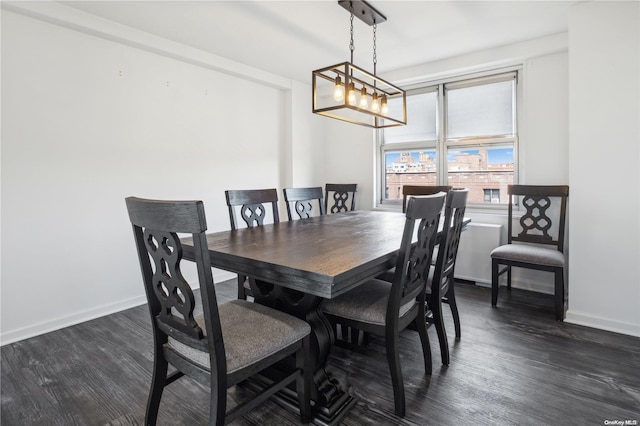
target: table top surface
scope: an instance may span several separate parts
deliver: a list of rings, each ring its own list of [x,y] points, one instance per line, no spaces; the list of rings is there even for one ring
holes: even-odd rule
[[[326,298],[331,298],[394,266],[395,259],[404,227],[405,217],[402,213],[367,211],[355,211],[288,222],[281,222],[257,227],[207,234],[207,241],[212,267],[252,276],[259,279]],[[193,250],[191,238],[183,238],[184,254],[187,259],[193,259]]]
[[[316,217],[308,219],[276,223],[257,227],[207,234],[207,242],[212,266],[325,298],[335,297],[395,266],[395,261],[405,223],[405,215],[401,213],[374,211],[355,211]],[[183,241],[185,259],[193,259],[192,239],[186,237]]]

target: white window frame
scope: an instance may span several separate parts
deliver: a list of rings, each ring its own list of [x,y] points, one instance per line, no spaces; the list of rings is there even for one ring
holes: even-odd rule
[[[519,124],[522,113],[522,65],[512,67],[495,70],[489,70],[469,75],[463,75],[414,85],[407,88],[407,96],[430,92],[437,92],[437,121],[436,125],[437,139],[395,143],[388,145],[384,145],[384,130],[380,129],[376,132],[378,179],[377,207],[401,208],[402,200],[385,200],[386,180],[385,156],[386,152],[435,150],[437,157],[437,185],[448,185],[448,167],[447,154],[449,149],[469,149],[487,147],[494,147],[504,144],[513,146],[514,154],[514,174],[513,183],[517,184],[519,180]],[[447,139],[447,118],[445,113],[447,100],[446,91],[455,89],[510,80],[515,79],[515,96],[513,110],[514,135],[471,137],[452,139]],[[495,203],[472,203],[467,208],[485,210],[490,209],[506,210],[507,204],[499,205]]]

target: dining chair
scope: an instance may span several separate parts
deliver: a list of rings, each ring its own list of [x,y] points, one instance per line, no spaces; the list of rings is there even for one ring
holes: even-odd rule
[[[228,207],[231,229],[234,230],[238,229],[240,225],[237,218],[237,210],[239,210],[240,217],[247,227],[263,226],[268,210],[267,206],[271,205],[271,213],[274,224],[279,222],[278,195],[276,189],[252,189],[248,190],[225,190],[226,203]],[[247,299],[247,297],[252,295],[248,277],[238,273],[238,299]]]
[[[156,425],[163,389],[185,375],[198,381],[210,391],[209,424],[224,425],[242,416],[279,390],[295,382],[302,423],[310,420],[310,389],[312,377],[310,362],[310,326],[305,321],[265,306],[243,300],[234,300],[218,306],[205,234],[207,228],[203,203],[199,201],[162,201],[128,197],[126,203],[133,230],[151,321],[154,343],[154,359],[151,386],[145,413],[145,425]],[[251,398],[242,401],[227,412],[227,389],[251,377],[280,361],[295,356],[295,366],[280,379],[273,381]],[[178,234],[190,234],[193,240],[200,296],[198,302],[190,285],[181,274],[182,246]],[[203,313],[194,316],[194,308],[199,301]],[[168,375],[169,364],[174,368]]]
[[[410,196],[421,195],[432,195],[441,192],[447,193],[453,187],[444,185],[440,186],[428,185],[403,185],[402,189],[403,197],[402,211],[405,213],[406,209],[407,198]]]
[[[430,273],[426,288],[426,300],[432,315],[432,321],[436,328],[440,347],[441,357],[443,365],[449,365],[450,359],[448,341],[443,318],[442,306],[443,302],[450,306],[454,325],[456,340],[461,339],[461,331],[459,314],[455,297],[455,283],[454,274],[459,244],[463,226],[469,189],[449,190],[446,197],[443,231],[440,236],[437,255],[435,264]]]
[[[399,333],[411,324],[415,324],[421,341],[426,374],[431,374],[432,368],[431,352],[425,320],[425,289],[438,230],[439,222],[444,200],[444,194],[430,196],[414,197],[408,202],[404,229],[396,262],[396,273],[392,283],[377,279],[372,279],[357,287],[335,298],[324,300],[322,307],[323,312],[334,328],[338,324],[384,337],[386,354],[391,376],[394,395],[395,413],[402,418],[405,414],[405,398],[403,380],[399,354]],[[415,243],[411,243],[415,232],[417,236]]]
[[[443,224],[451,224],[448,227],[444,226],[440,234],[439,241],[434,251],[437,252],[432,259],[433,267],[430,271],[426,288],[426,297],[428,308],[425,319],[428,326],[435,325],[437,333],[443,365],[450,365],[450,355],[442,309],[442,303],[448,304],[451,310],[454,325],[456,340],[461,339],[461,329],[458,309],[455,297],[455,283],[454,274],[460,238],[463,227],[469,189],[448,190],[446,197]],[[388,281],[392,281],[395,274],[395,267],[379,276],[379,278]],[[438,286],[433,283],[440,283]]]
[[[295,212],[300,219],[313,217],[315,212],[314,209],[314,203],[317,202],[319,215],[325,215],[325,207],[323,193],[323,189],[320,187],[310,187],[308,188],[285,188],[283,191],[287,210],[288,220],[290,221],[294,220],[293,212]]]
[[[508,185],[508,221],[507,244],[497,247],[491,252],[492,266],[492,307],[497,305],[500,275],[507,271],[507,291],[511,291],[511,268],[516,267],[552,272],[554,276],[554,307],[556,320],[564,321],[566,297],[564,276],[566,263],[564,252],[564,242],[566,209],[569,187],[565,185],[550,186],[528,185]],[[519,207],[524,210],[517,227],[513,227],[514,209]]]
[[[328,214],[351,211],[355,211],[356,204],[357,184],[331,184],[329,183],[325,185],[325,212]],[[329,207],[329,201],[331,195],[332,204]]]
[[[236,211],[239,207],[240,216],[248,228],[249,227],[259,226],[263,225],[268,211],[265,206],[271,206],[271,210],[273,222],[279,222],[278,195],[276,189],[252,189],[248,190],[229,190],[225,191],[226,201],[228,208],[232,231],[239,228],[239,223],[236,216]]]

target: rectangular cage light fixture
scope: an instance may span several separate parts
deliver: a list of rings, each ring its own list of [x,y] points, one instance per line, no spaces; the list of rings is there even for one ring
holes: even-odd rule
[[[406,92],[376,75],[377,58],[376,53],[376,32],[377,24],[386,21],[386,17],[366,2],[362,0],[338,0],[339,5],[350,11],[351,31],[351,58],[350,62],[345,62],[316,70],[312,72],[312,112],[332,118],[355,124],[377,129],[405,125],[407,121],[406,104]],[[353,64],[354,45],[353,40],[353,21],[354,15],[373,28],[373,73],[369,73]]]
[[[313,112],[322,115],[340,120],[373,128],[382,128],[399,126],[406,124],[406,92],[394,85],[360,68],[349,62],[345,62],[313,71],[312,79],[313,99]]]

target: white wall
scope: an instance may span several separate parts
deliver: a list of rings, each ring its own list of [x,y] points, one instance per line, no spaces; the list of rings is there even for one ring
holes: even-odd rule
[[[520,163],[520,180],[528,184],[553,185],[569,183],[569,172],[568,87],[568,55],[566,51],[558,53],[534,57],[525,61],[523,89],[524,104],[523,121],[521,126]]]
[[[255,78],[212,70],[215,66],[200,66],[131,46],[5,10],[2,14],[2,286],[1,339],[4,344],[145,302],[140,274],[124,202],[126,195],[173,199],[203,199],[210,231],[229,229],[224,190],[232,188],[281,187],[299,182],[323,184],[323,159],[317,122],[311,113],[291,115],[310,96],[311,88],[303,84],[289,85],[256,70]],[[217,281],[233,275],[219,271],[213,276]],[[195,278],[195,269],[186,269],[187,280]]]
[[[640,336],[640,124],[639,6],[637,2],[614,2],[582,2],[572,7],[568,34],[561,34],[413,67],[385,74],[384,78],[399,84],[410,84],[443,78],[454,74],[475,72],[483,69],[522,63],[524,99],[520,136],[520,181],[529,184],[570,184],[568,228],[569,304],[566,321],[633,335]],[[552,277],[547,272],[514,270],[514,286],[553,294]],[[344,149],[340,139],[348,130],[336,128],[333,142],[328,143],[327,167],[336,167],[346,160],[334,161]],[[368,158],[351,159],[358,182],[375,173]],[[364,156],[371,141],[371,133],[357,133],[350,133],[350,150],[361,149]],[[475,222],[506,224],[506,214],[469,212]]]
[[[146,35],[136,34],[101,20],[82,25],[86,17],[75,11],[70,18],[61,3],[15,3],[10,9],[31,9],[25,14],[2,11],[2,219],[1,320],[0,339],[3,344],[145,302],[123,199],[129,195],[204,200],[210,230],[229,229],[223,193],[226,188],[305,186],[333,181],[359,183],[358,209],[373,208],[375,200],[375,147],[371,130],[310,114],[310,87]],[[525,119],[521,129],[522,171],[527,183],[570,183],[570,301],[568,321],[640,336],[640,252],[638,88],[638,3],[579,3],[572,11],[569,35],[561,34],[384,74],[391,81],[416,82],[457,72],[524,63]],[[521,277],[519,285],[551,292],[550,279]],[[474,222],[505,223],[504,215],[472,214]],[[611,176],[624,181],[619,187],[611,186]],[[611,221],[611,206],[622,204]],[[44,23],[36,8],[47,9]]]
[[[520,75],[522,90],[521,119],[519,123],[520,147],[519,157],[520,181],[529,184],[569,184],[568,89],[568,71],[567,34],[558,34],[551,36],[497,48],[392,72],[383,76],[387,80],[402,84],[413,84],[500,67],[519,65],[523,67]],[[330,128],[327,143],[327,176],[337,173],[349,173],[358,182],[373,178],[377,172],[371,159],[375,154],[375,146],[372,142],[372,131],[337,122]],[[553,294],[553,274],[523,269],[514,269],[512,279],[514,287]],[[476,223],[501,224],[506,237],[507,213],[469,211],[468,215]],[[370,186],[372,192],[360,208],[368,208],[375,203],[375,187]],[[472,246],[486,246],[481,240]]]
[[[325,146],[324,148],[326,120],[322,117],[311,113],[311,86],[296,81],[292,81],[292,103],[291,113],[292,141],[292,151],[290,164],[291,176],[286,182],[286,186],[296,186],[300,187],[313,186],[324,186]]]
[[[337,120],[321,117],[326,121],[324,146],[325,152],[325,168],[324,173],[330,183],[358,183],[358,192],[356,200],[356,209],[365,210],[371,210],[374,205],[373,170],[375,145],[372,130],[366,127],[355,125]]]
[[[570,241],[572,249],[567,321],[640,336],[640,61],[640,4],[636,2],[586,2],[572,8],[569,21],[570,73],[570,170],[571,228]]]

